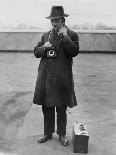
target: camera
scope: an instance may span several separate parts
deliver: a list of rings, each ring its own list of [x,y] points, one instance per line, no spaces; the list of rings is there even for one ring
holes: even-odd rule
[[[57,53],[55,48],[53,47],[49,47],[51,48],[47,49],[47,57],[50,58],[56,58],[57,57]]]

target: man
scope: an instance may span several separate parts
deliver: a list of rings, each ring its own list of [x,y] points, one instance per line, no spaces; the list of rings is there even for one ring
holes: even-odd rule
[[[72,70],[72,57],[78,56],[77,55],[79,51],[79,42],[78,35],[74,32],[67,28],[65,24],[65,17],[68,17],[68,15],[64,13],[64,10],[62,6],[53,6],[51,10],[51,12],[50,16],[45,18],[50,18],[53,29],[48,32],[43,34],[41,40],[34,49],[34,54],[36,58],[41,58],[40,64],[38,69],[38,73],[35,90],[33,102],[34,102],[34,104],[42,105],[42,109],[44,117],[44,134],[38,141],[38,143],[43,143],[52,138],[52,134],[54,133],[55,129],[55,109],[56,107],[57,117],[57,134],[59,135],[59,139],[61,143],[64,147],[68,145],[68,141],[66,137],[66,131],[67,117],[66,112],[67,106],[71,108],[77,105],[76,97],[75,96],[73,79]]]

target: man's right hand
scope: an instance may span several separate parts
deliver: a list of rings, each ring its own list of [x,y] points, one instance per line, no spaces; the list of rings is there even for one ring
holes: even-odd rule
[[[46,49],[52,46],[50,43],[51,42],[45,42],[44,47]]]

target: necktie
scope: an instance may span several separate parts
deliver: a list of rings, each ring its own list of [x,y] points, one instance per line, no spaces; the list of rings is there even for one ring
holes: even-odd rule
[[[57,30],[54,29],[54,41],[56,39],[58,34],[57,35]]]

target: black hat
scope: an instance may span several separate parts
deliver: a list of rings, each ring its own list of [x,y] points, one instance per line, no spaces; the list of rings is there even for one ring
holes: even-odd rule
[[[51,11],[50,16],[46,17],[48,19],[52,19],[62,17],[66,17],[70,16],[64,13],[64,9],[63,6],[52,6],[52,7]]]

